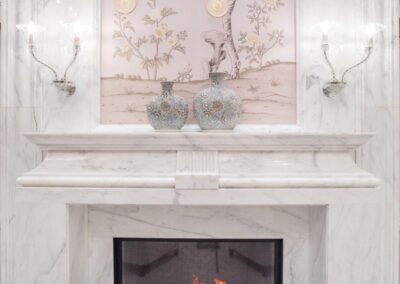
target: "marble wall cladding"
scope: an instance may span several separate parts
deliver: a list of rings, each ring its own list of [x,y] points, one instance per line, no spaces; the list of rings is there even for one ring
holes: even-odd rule
[[[21,251],[22,247],[18,247],[18,243],[29,242],[27,222],[31,225],[38,224],[31,221],[27,221],[27,217],[32,215],[32,211],[39,212],[33,209],[40,209],[41,206],[34,206],[21,203],[15,199],[16,178],[25,171],[33,167],[41,159],[41,153],[24,138],[20,133],[28,131],[33,131],[36,129],[35,112],[33,108],[29,107],[0,107],[1,117],[0,135],[1,139],[1,172],[0,185],[2,189],[1,197],[2,229],[2,245],[1,249],[2,253],[2,261],[1,266],[2,270],[2,283],[15,283],[14,273],[22,263],[17,261],[17,255],[24,254]],[[37,230],[33,225],[30,229]],[[37,219],[36,222],[42,222]]]
[[[76,83],[77,91],[73,97],[57,90],[51,83],[54,79],[52,74],[46,69],[32,62],[26,44],[26,39],[21,32],[18,32],[16,56],[20,56],[25,64],[34,64],[29,70],[23,69],[27,73],[17,77],[32,83],[32,87],[26,84],[19,84],[17,89],[28,91],[30,96],[34,96],[38,106],[40,106],[40,115],[41,121],[39,129],[56,132],[81,132],[88,131],[94,128],[98,121],[97,115],[98,103],[97,97],[99,85],[97,64],[97,51],[99,47],[96,40],[98,31],[97,16],[100,11],[95,10],[95,1],[64,1],[40,0],[35,2],[35,8],[25,8],[33,15],[22,14],[18,19],[18,23],[26,23],[33,19],[44,30],[36,36],[37,52],[38,57],[56,69],[60,77],[73,56],[73,44],[74,32],[67,22],[78,21],[84,28],[81,37],[81,47],[76,64],[71,67],[68,78]],[[19,0],[22,6],[33,1]]]
[[[385,230],[383,246],[384,255],[387,261],[385,264],[384,283],[396,283],[400,282],[398,273],[399,267],[399,259],[396,255],[399,250],[399,232],[398,228],[399,216],[399,158],[399,105],[399,94],[398,65],[393,66],[390,62],[399,62],[399,48],[398,41],[387,36],[380,39],[376,55],[364,66],[368,70],[374,71],[365,75],[365,91],[362,97],[362,105],[360,105],[360,130],[366,132],[376,132],[376,136],[367,146],[363,148],[360,154],[362,166],[381,177],[383,183],[382,188],[384,192],[385,205],[381,210],[382,217],[385,221]],[[398,2],[385,1],[381,3],[373,1],[366,7],[368,17],[375,20],[383,19],[386,26],[386,35],[393,35],[395,39],[399,38],[398,18],[392,15],[398,11]]]
[[[53,204],[26,204],[18,203],[18,207],[13,225],[12,241],[14,244],[14,248],[12,252],[13,259],[11,263],[12,267],[9,273],[9,283],[21,284],[32,283],[41,283],[45,284],[56,283],[64,284],[68,278],[66,267],[68,267],[67,248],[66,243],[67,227],[65,222],[60,222],[61,219],[66,220],[67,208],[65,205]]]
[[[357,30],[363,22],[363,14],[361,13],[362,1],[301,1],[299,14],[304,16],[299,19],[301,24],[299,35],[300,36],[299,63],[298,75],[299,81],[298,89],[299,105],[298,113],[299,125],[304,129],[312,131],[345,132],[353,132],[356,128],[356,110],[357,96],[362,90],[362,82],[359,69],[348,77],[349,85],[342,93],[333,99],[328,98],[321,93],[323,84],[331,79],[329,68],[325,63],[321,51],[321,38],[316,25],[324,21],[330,21],[338,24],[339,32],[332,31],[329,37],[331,47],[329,52],[336,69],[338,73],[342,73],[344,69],[363,54],[362,41],[356,41]],[[317,13],[310,11],[322,11]]]
[[[381,236],[380,232],[382,227],[381,217],[379,213],[380,204],[374,205],[360,205],[350,206],[337,204],[329,207],[327,214],[327,221],[330,225],[326,233],[327,240],[326,255],[327,262],[326,273],[328,279],[334,278],[333,283],[363,283],[367,284],[382,283],[396,283],[394,282],[383,282],[383,275],[385,272],[384,263],[380,257],[381,253]],[[368,271],[372,273],[353,273],[356,271]],[[357,235],[356,239],[350,237],[352,234]],[[337,254],[340,249],[341,253]],[[344,260],[346,258],[347,265]]]

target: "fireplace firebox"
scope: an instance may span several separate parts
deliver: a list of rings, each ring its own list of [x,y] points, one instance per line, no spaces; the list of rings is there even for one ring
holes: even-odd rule
[[[114,262],[115,284],[243,284],[247,283],[258,284],[283,284],[283,240],[259,239],[139,239],[116,238],[114,242]]]

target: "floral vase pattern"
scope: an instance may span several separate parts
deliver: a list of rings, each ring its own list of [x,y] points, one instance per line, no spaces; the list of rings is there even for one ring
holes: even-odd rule
[[[188,105],[183,98],[173,95],[173,82],[161,82],[162,88],[162,94],[154,98],[147,106],[147,113],[149,121],[152,126],[155,130],[180,130],[184,125],[188,117]]]
[[[195,97],[193,106],[194,110],[194,114],[197,121],[202,130],[233,130],[240,121],[242,107],[241,104],[241,98],[236,92],[223,86],[222,82],[225,76],[225,73],[210,73],[210,77],[212,84],[210,87],[202,91]]]

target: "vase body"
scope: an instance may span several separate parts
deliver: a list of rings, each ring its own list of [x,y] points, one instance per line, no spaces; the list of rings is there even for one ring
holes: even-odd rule
[[[173,82],[162,82],[162,94],[154,98],[147,106],[147,113],[148,119],[150,123],[155,130],[174,131],[180,130],[185,124],[188,117],[188,105],[183,98],[173,95]]]
[[[225,75],[224,73],[210,73],[211,86],[202,91],[195,97],[193,107],[194,111],[194,115],[198,123],[202,130],[233,130],[240,121],[241,113],[241,100],[239,95],[234,91],[223,86],[222,82]]]

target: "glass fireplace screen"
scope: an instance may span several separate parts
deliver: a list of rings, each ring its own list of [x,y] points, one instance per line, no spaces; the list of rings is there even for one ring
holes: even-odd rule
[[[115,284],[250,284],[282,284],[283,264],[283,241],[267,239],[247,240],[195,239],[114,239],[114,262]]]

